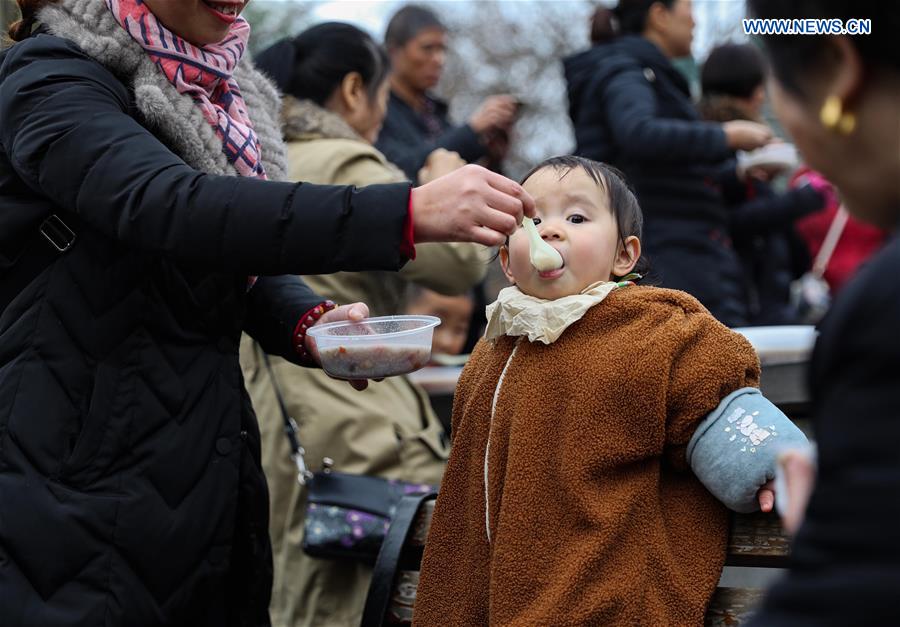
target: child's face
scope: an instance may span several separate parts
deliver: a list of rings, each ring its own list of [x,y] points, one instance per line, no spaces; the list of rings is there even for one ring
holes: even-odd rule
[[[470,319],[473,311],[474,305],[472,298],[468,295],[454,296],[446,296],[430,290],[423,290],[423,294],[408,306],[406,310],[408,314],[431,315],[439,317],[442,322],[434,331],[432,346],[434,353],[450,355],[456,355],[462,352],[468,335]]]
[[[628,237],[624,246],[620,242],[614,215],[609,206],[606,192],[585,172],[578,167],[565,172],[550,167],[537,171],[522,185],[535,200],[537,214],[535,222],[542,238],[557,250],[565,263],[560,269],[539,273],[530,263],[528,239],[521,226],[510,238],[508,246],[500,249],[501,264],[508,279],[526,294],[549,300],[579,293],[594,282],[611,280],[615,276],[623,276],[630,272],[640,255],[640,244],[636,237]]]

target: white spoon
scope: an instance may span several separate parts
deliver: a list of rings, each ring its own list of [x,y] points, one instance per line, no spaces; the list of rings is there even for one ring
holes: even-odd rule
[[[530,262],[539,272],[543,272],[557,269],[563,267],[563,260],[559,252],[542,239],[532,219],[525,216],[523,220],[523,224],[530,243]]]

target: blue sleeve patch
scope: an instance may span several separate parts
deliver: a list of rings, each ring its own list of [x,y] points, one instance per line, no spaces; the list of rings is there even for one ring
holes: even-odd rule
[[[800,430],[756,388],[741,388],[726,396],[716,409],[703,420],[688,443],[687,460],[695,474],[709,491],[732,510],[745,513],[758,510],[757,491],[768,481],[774,478],[778,453],[786,449],[806,446],[809,442]]]

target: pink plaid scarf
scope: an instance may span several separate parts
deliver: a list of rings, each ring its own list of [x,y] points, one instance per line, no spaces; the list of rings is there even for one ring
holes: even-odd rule
[[[222,141],[224,154],[241,176],[266,178],[261,158],[261,148],[249,117],[239,88],[232,75],[245,50],[251,27],[243,18],[238,18],[232,26],[228,36],[219,43],[198,48],[179,37],[162,25],[141,0],[106,0],[111,12],[119,23],[137,43],[143,47],[153,61],[179,93],[190,95]]]

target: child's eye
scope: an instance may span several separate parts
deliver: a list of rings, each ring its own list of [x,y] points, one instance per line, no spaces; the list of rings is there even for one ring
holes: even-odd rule
[[[586,220],[585,216],[579,214],[575,214],[568,217],[569,221],[573,223],[578,224],[585,222]]]
[[[542,222],[540,218],[536,217],[534,219],[533,217],[533,222],[535,225],[536,226],[540,224]]]

